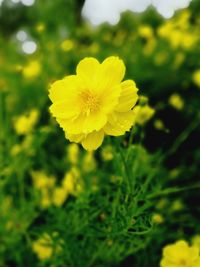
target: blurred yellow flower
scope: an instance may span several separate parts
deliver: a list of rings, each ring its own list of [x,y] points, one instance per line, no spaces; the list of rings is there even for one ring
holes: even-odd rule
[[[32,60],[34,61],[30,61],[22,70],[22,73],[24,77],[24,78],[28,79],[32,79],[38,77],[41,72],[41,64],[36,60]]]
[[[88,173],[96,169],[97,164],[94,156],[93,152],[88,152],[84,155],[83,160],[83,164],[82,164],[83,166],[82,167],[84,172]]]
[[[37,24],[36,27],[37,32],[41,33],[42,32],[45,30],[45,24],[41,22]]]
[[[79,146],[75,143],[71,143],[73,144],[70,144],[67,146],[68,158],[71,164],[75,164],[76,165],[78,163],[79,159]]]
[[[80,172],[78,168],[73,167],[65,176],[62,182],[62,186],[68,193],[69,194],[76,196],[78,194],[83,190],[83,183],[80,176]]]
[[[33,242],[32,247],[33,251],[35,252],[37,256],[40,260],[44,260],[48,259],[52,256],[53,252],[52,241],[51,237],[46,233],[44,233],[39,239]]]
[[[55,187],[54,186],[56,181],[56,177],[52,176],[53,175],[48,175],[43,171],[33,171],[32,170],[31,175],[33,182],[34,187],[38,189],[49,188]]]
[[[39,239],[35,240],[32,244],[32,249],[37,256],[39,260],[45,260],[50,259],[53,254],[53,253],[58,254],[62,249],[62,245],[64,241],[62,239],[58,239],[58,233],[56,232],[54,232],[52,236],[55,237],[56,237],[56,243],[54,243],[52,238],[49,234],[45,233],[43,233]]]
[[[67,192],[66,188],[62,187],[56,187],[53,192],[53,194],[52,201],[55,206],[59,206],[58,207],[63,205],[63,204],[66,200],[68,196],[68,190]]]
[[[175,93],[171,95],[169,99],[169,104],[176,109],[179,110],[183,109],[184,105],[184,101],[183,99],[179,94]]]
[[[157,118],[154,122],[154,127],[158,130],[164,130],[165,128],[165,126],[162,120],[158,119]]]
[[[199,88],[200,86],[200,69],[199,69],[195,71],[192,76],[193,81]]]
[[[135,121],[135,113],[132,109],[135,105],[138,98],[136,85],[132,80],[128,80],[121,82],[125,74],[125,66],[122,60],[117,57],[109,57],[101,64],[94,58],[86,58],[80,61],[76,70],[76,75],[67,76],[63,79],[52,84],[49,93],[50,98],[53,103],[50,108],[51,112],[65,132],[68,139],[73,142],[81,143],[84,148],[89,151],[97,149],[102,143],[105,135],[119,136],[130,130]]]
[[[112,160],[114,156],[113,153],[113,147],[110,145],[106,145],[108,146],[103,147],[101,151],[101,155],[104,161],[108,161]]]
[[[163,257],[160,264],[161,267],[200,267],[200,261],[199,250],[197,247],[193,246],[189,246],[187,242],[182,240],[180,240],[173,244],[165,246],[163,250]]]
[[[54,191],[56,181],[56,177],[52,176],[53,175],[48,175],[43,171],[32,171],[31,174],[32,179],[34,187],[40,192],[40,204],[42,208],[48,208],[52,203],[52,194]]]
[[[140,36],[147,39],[152,37],[153,35],[153,31],[152,27],[151,27],[148,25],[141,25],[138,30],[138,32],[139,36]]]
[[[18,135],[24,135],[28,134],[32,132],[38,120],[39,116],[39,111],[35,109],[34,109],[25,114],[20,116],[14,119],[14,125],[13,125],[15,130]]]
[[[144,125],[146,122],[152,118],[155,112],[155,109],[154,109],[148,105],[144,105],[146,106],[138,106],[133,109],[134,113],[135,111],[136,117],[136,123],[140,125]]]
[[[162,224],[164,221],[164,219],[162,215],[157,213],[155,213],[152,217],[152,221],[157,224]]]
[[[61,49],[66,52],[72,50],[74,47],[74,42],[72,40],[68,39],[66,40],[64,40],[61,44]]]

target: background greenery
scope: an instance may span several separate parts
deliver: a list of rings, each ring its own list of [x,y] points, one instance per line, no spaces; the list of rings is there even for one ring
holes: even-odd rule
[[[117,26],[110,26],[105,24],[95,29],[82,19],[80,14],[83,1],[63,0],[38,0],[31,8],[6,0],[0,8],[0,147],[1,151],[0,156],[0,266],[70,266],[78,267],[135,266],[159,266],[163,246],[179,239],[190,241],[193,236],[200,234],[199,218],[200,214],[199,173],[200,152],[198,148],[199,142],[200,36],[200,4],[198,0],[192,2],[190,8],[179,12],[170,20],[164,20],[153,10],[149,10],[140,16],[126,12]],[[100,60],[111,55],[117,55],[123,59],[127,68],[126,77],[135,80],[140,94],[139,106],[149,105],[156,111],[152,117],[144,113],[145,123],[138,123],[131,132],[120,138],[106,138],[102,147],[94,153],[88,153],[78,146],[69,144],[63,133],[49,113],[48,87],[50,83],[74,72],[77,64],[83,57],[92,56]],[[37,51],[30,55],[23,52],[22,47],[23,43],[16,38],[19,31],[26,31],[28,40],[33,40],[37,45]]]

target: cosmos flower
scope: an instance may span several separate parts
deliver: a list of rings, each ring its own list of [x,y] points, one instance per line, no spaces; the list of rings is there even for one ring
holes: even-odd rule
[[[190,247],[186,241],[180,240],[174,244],[168,245],[163,249],[163,258],[161,261],[161,267],[200,267],[200,263],[199,248],[194,246]]]
[[[55,82],[52,85],[49,92],[49,96],[53,104],[51,105],[50,110],[52,114],[65,132],[66,138],[73,142],[81,143],[84,148],[89,151],[97,149],[102,143],[105,135],[118,136],[122,135],[131,128],[135,121],[135,114],[132,109],[138,100],[137,89],[134,81],[130,80],[122,81],[125,74],[125,66],[122,60],[117,57],[109,57],[100,64],[95,58],[86,58],[80,61],[76,69],[76,75],[67,76],[63,79]]]

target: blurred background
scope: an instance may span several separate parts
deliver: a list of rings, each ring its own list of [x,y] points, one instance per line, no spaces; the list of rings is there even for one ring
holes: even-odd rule
[[[115,55],[123,59],[126,66],[126,79],[134,79],[139,89],[139,103],[144,109],[138,122],[138,127],[133,138],[133,143],[141,144],[149,154],[162,153],[165,157],[164,161],[165,175],[162,171],[158,176],[161,182],[167,186],[190,188],[183,193],[178,192],[167,198],[158,199],[162,203],[152,212],[162,214],[156,221],[161,224],[165,222],[150,238],[155,241],[155,247],[147,246],[138,256],[133,253],[129,258],[127,254],[114,263],[110,260],[109,266],[129,266],[134,263],[139,267],[149,266],[145,260],[151,258],[151,266],[158,266],[162,245],[173,239],[174,231],[177,238],[184,236],[190,237],[200,233],[199,218],[199,165],[200,159],[199,142],[200,131],[199,127],[200,57],[200,1],[136,1],[112,1],[56,0],[0,0],[0,138],[1,190],[0,197],[3,210],[9,210],[10,214],[4,216],[0,225],[0,266],[30,266],[22,255],[27,249],[22,237],[26,228],[43,224],[44,220],[40,217],[35,222],[35,201],[29,199],[33,176],[32,171],[43,170],[58,177],[63,176],[66,170],[65,156],[68,144],[62,131],[51,117],[48,110],[50,103],[48,96],[49,85],[53,82],[75,72],[76,65],[84,57],[92,56],[101,61],[108,56]],[[22,226],[9,224],[10,220],[14,221],[22,219]],[[97,164],[102,160],[99,152],[93,156]],[[26,207],[18,203],[21,198],[26,201]],[[6,231],[14,233],[9,238],[5,235]],[[100,261],[98,266],[108,266]],[[18,246],[22,248],[18,252],[14,251]],[[41,263],[36,266],[51,266]],[[58,263],[52,266],[64,266]],[[30,241],[26,235],[26,242]],[[104,155],[109,154],[107,149]],[[169,209],[173,206],[174,210]]]

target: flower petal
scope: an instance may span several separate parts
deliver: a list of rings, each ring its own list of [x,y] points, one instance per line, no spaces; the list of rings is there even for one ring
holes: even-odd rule
[[[117,136],[123,135],[126,131],[129,131],[132,126],[135,122],[135,114],[132,110],[127,112],[122,113],[116,112],[111,115],[110,115],[108,123],[106,124],[104,128],[104,132],[108,135]]]
[[[101,65],[101,69],[99,77],[100,81],[99,85],[100,83],[101,88],[107,89],[116,85],[120,83],[122,80],[125,74],[125,66],[122,60],[117,57],[111,56],[113,57],[107,57],[109,58],[105,59]]]
[[[104,138],[104,134],[103,130],[99,130],[101,131],[95,131],[87,135],[85,139],[83,139],[82,144],[82,145],[86,150],[90,151],[95,150],[99,147],[100,147],[102,143]]]
[[[95,112],[91,113],[87,116],[86,116],[83,128],[83,132],[87,134],[88,133],[95,131],[99,131],[100,129],[104,127],[107,122],[107,117],[104,113],[99,111],[100,112]]]
[[[97,59],[91,57],[87,57],[80,61],[78,65],[77,64],[76,72],[79,77],[83,80],[86,86],[93,87],[97,84],[97,76],[100,68],[100,64]]]
[[[52,102],[58,101],[62,101],[65,99],[69,99],[72,94],[77,93],[78,89],[81,87],[81,83],[77,76],[73,75],[69,75],[71,76],[66,76],[64,79],[54,82],[51,86],[49,90],[49,98],[50,98]]]
[[[106,90],[105,90],[101,93],[100,97],[102,100],[101,105],[102,103],[101,111],[107,114],[113,111],[117,105],[119,101],[119,97],[121,93],[121,86],[119,85],[117,85],[115,86],[111,88],[111,87]]]
[[[121,83],[121,94],[119,98],[119,102],[117,106],[116,107],[116,111],[121,112],[125,112],[131,110],[135,105],[138,99],[137,90],[138,92],[138,90],[135,83],[131,80],[127,80]]]
[[[50,107],[50,111],[54,117],[59,118],[67,119],[76,117],[80,112],[78,105],[76,105],[76,103],[75,99],[68,99],[66,100],[53,103]]]
[[[69,134],[65,132],[65,135],[67,139],[71,142],[80,143],[85,136],[84,134],[79,134],[73,135],[75,134]]]

